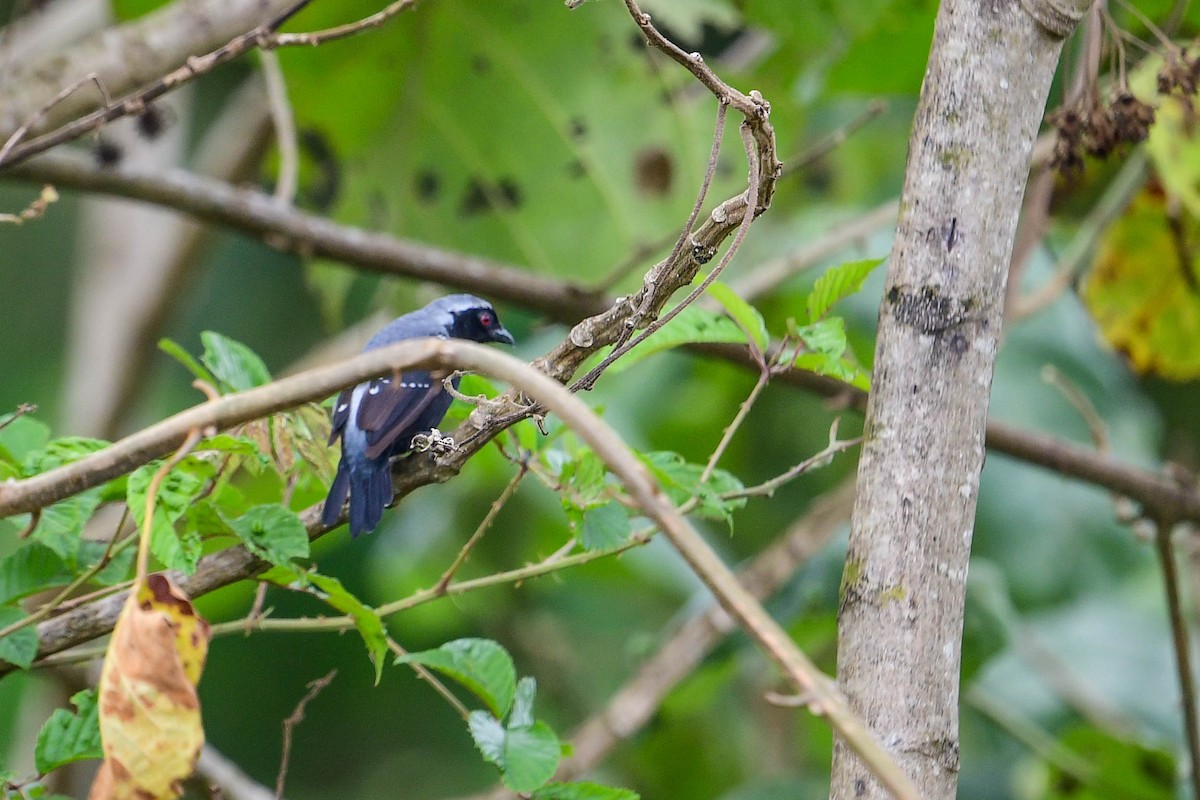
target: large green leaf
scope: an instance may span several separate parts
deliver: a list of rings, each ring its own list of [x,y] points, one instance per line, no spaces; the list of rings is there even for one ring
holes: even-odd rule
[[[685,219],[703,175],[717,105],[710,95],[671,91],[692,81],[683,70],[665,70],[631,31],[628,14],[619,4],[593,3],[570,14],[559,4],[528,3],[524,0],[445,0],[396,18],[389,25],[356,38],[352,47],[280,51],[299,128],[325,152],[310,184],[337,182],[334,216],[461,251],[477,253],[574,278],[603,275],[639,245],[658,241]],[[306,26],[343,21],[378,10],[374,4],[355,0],[311,9],[304,17]],[[720,173],[712,195],[724,196],[745,174],[744,166]],[[328,286],[336,294],[349,288],[344,275]],[[580,241],[576,220],[587,220],[587,246]],[[730,159],[744,161],[738,147],[731,147]]]

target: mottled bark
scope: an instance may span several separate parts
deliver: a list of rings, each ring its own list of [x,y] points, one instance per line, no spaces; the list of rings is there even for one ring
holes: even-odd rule
[[[0,142],[45,106],[56,93],[88,74],[94,72],[114,100],[182,65],[189,57],[204,54],[276,15],[290,0],[178,0],[162,9],[127,24],[98,31],[54,53],[7,66],[0,87]],[[103,105],[94,86],[88,83],[46,112],[32,132],[45,131]]]
[[[949,800],[956,795],[958,767],[958,684],[966,575],[984,447],[987,408],[1004,302],[1006,275],[1036,134],[1064,37],[1086,8],[1064,1],[1039,6],[1035,0],[945,0],[939,11],[930,58],[909,147],[909,159],[897,231],[881,306],[874,373],[839,620],[838,679],[854,708],[930,800]],[[888,795],[840,741],[835,749],[832,798],[880,798]]]

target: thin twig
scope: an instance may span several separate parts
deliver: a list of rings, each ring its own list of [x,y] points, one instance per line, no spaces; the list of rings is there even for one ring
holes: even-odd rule
[[[354,22],[314,32],[294,33],[275,33],[267,38],[266,46],[274,47],[287,46],[317,46],[329,41],[349,37],[369,29],[381,26],[395,15],[412,7],[418,0],[396,0],[380,11]]]
[[[190,430],[183,442],[172,456],[154,473],[147,487],[143,524],[140,536],[136,562],[135,583],[143,583],[147,576],[154,515],[158,488],[169,472],[192,450],[202,437],[201,428],[197,427]]]
[[[308,685],[308,691],[298,703],[292,713],[283,723],[283,734],[281,760],[275,787],[275,794],[276,800],[282,798],[289,762],[294,728],[302,722],[307,704],[316,698],[319,693],[330,684],[337,674],[336,668],[321,678],[313,680]]]
[[[496,516],[515,492],[519,484],[528,472],[529,468],[527,462],[522,462],[519,466],[517,471],[501,493],[491,505],[487,513],[467,542],[462,547],[452,563],[445,571],[434,587],[434,591],[439,593],[444,594],[457,571],[467,559],[471,551],[491,526]]]
[[[721,457],[727,448],[734,435],[746,418],[750,410],[769,381],[771,374],[765,364],[755,385],[744,401],[740,404],[739,409],[732,421],[724,430],[720,440],[710,456],[700,476],[700,483],[704,484],[708,481]]]
[[[274,192],[274,199],[283,206],[293,205],[298,182],[299,154],[294,117],[288,95],[286,83],[278,55],[272,50],[263,49],[260,54],[272,121],[280,157],[279,175]]]
[[[444,597],[459,595],[499,585],[519,584],[527,580],[618,555],[648,542],[652,532],[643,532],[631,536],[626,542],[611,549],[587,551],[566,555],[575,545],[574,540],[539,562],[510,570],[452,583],[442,593],[432,588],[417,591],[406,597],[379,606],[373,611],[383,619]],[[253,625],[255,630],[266,632],[341,632],[355,629],[356,620],[349,615],[314,618],[306,617],[283,619],[261,618]],[[213,637],[244,631],[247,621],[241,620],[212,625]]]
[[[758,203],[761,178],[761,164],[755,153],[755,144],[750,126],[743,124],[741,129],[750,167],[750,177],[744,213],[733,240],[717,265],[683,300],[644,329],[638,336],[615,344],[611,352],[586,375],[571,385],[572,392],[590,388],[608,366],[666,325],[700,296],[728,265],[742,244],[755,215]]]
[[[111,105],[111,100],[108,93],[95,72],[89,73],[63,89],[33,114],[11,135],[0,149],[0,164],[4,163],[7,156],[37,122],[52,108],[89,82],[93,83],[102,97],[105,109]]]
[[[23,209],[16,213],[0,212],[0,223],[21,225],[28,221],[39,219],[43,216],[50,205],[60,199],[58,192],[52,184],[45,184],[37,197],[30,201]]]
[[[311,0],[300,0],[269,21],[235,38],[206,55],[190,57],[185,64],[144,87],[129,94],[114,103],[105,95],[104,107],[22,144],[15,144],[0,155],[0,167],[10,166],[97,129],[103,124],[127,115],[141,114],[153,100],[213,69],[238,57],[260,45],[285,22],[307,5]]]
[[[1078,229],[1077,233],[1054,267],[1054,275],[1041,286],[1026,294],[1015,297],[1010,312],[1005,315],[1007,325],[1039,312],[1055,302],[1078,276],[1087,264],[1097,242],[1145,183],[1148,172],[1148,157],[1140,148],[1132,153]]]
[[[853,218],[833,225],[815,240],[806,243],[794,251],[751,268],[740,278],[732,281],[731,287],[738,295],[751,302],[766,295],[796,275],[821,263],[849,246],[864,240],[870,235],[884,226],[895,224],[899,208],[899,200],[893,199]]]
[[[780,487],[812,469],[828,463],[834,455],[856,446],[862,443],[862,436],[847,440],[838,440],[836,437],[840,419],[835,419],[830,428],[828,445],[825,449],[794,466],[785,472],[760,484],[722,495],[722,499],[733,499],[756,496],[771,496]]]
[[[686,242],[691,238],[692,230],[701,210],[716,169],[722,142],[728,105],[725,101],[719,99],[717,117],[707,165],[700,189],[688,218],[670,254],[664,263],[673,263],[680,255]],[[652,297],[646,293],[642,306],[633,306],[633,312],[625,321],[625,326],[620,336],[614,344],[612,352],[587,374],[575,383],[571,390],[591,389],[604,370],[624,352],[623,348],[645,316],[648,309],[644,307]],[[751,153],[751,162],[755,160]]]
[[[886,101],[873,98],[862,112],[844,124],[829,133],[808,147],[795,158],[785,161],[781,169],[781,177],[786,177],[804,169],[817,162],[842,145],[852,136],[872,121],[887,111],[888,107]]]
[[[1200,714],[1197,707],[1197,691],[1191,659],[1190,639],[1181,596],[1180,583],[1171,535],[1175,526],[1161,518],[1155,521],[1155,543],[1163,576],[1166,599],[1171,629],[1176,668],[1180,686],[1185,732],[1190,761],[1189,776],[1194,797],[1200,798]]]
[[[450,690],[439,678],[423,665],[416,663],[409,664],[415,673],[432,686],[455,710],[465,722],[469,717],[470,711]],[[396,642],[389,635],[387,642],[389,648],[396,656],[403,656],[408,655],[408,651]]]
[[[8,415],[0,423],[0,430],[6,427],[22,416],[34,413],[38,410],[38,405],[30,403],[20,403],[15,410]]]

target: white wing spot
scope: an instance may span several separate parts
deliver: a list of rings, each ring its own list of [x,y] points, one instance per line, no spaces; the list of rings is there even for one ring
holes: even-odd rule
[[[384,384],[390,384],[390,378],[380,378],[382,379],[378,379],[379,383]]]
[[[369,395],[375,395],[379,393],[380,387],[377,385],[371,385],[368,390]]]
[[[340,413],[347,410],[348,406],[348,404],[347,403],[343,403],[337,407],[337,412]]]

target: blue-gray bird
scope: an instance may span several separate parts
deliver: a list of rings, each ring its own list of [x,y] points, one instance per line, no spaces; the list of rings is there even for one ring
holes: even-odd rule
[[[374,530],[393,497],[390,460],[411,451],[413,437],[429,431],[441,422],[454,398],[428,370],[411,370],[395,375],[373,379],[343,391],[335,401],[329,445],[341,437],[342,457],[321,514],[325,527],[335,523],[349,493],[349,527],[352,537]],[[455,294],[441,298],[416,311],[400,316],[377,333],[367,344],[364,351],[419,337],[458,338],[484,343],[497,342],[514,345],[513,336],[503,327],[491,303],[469,294]]]

